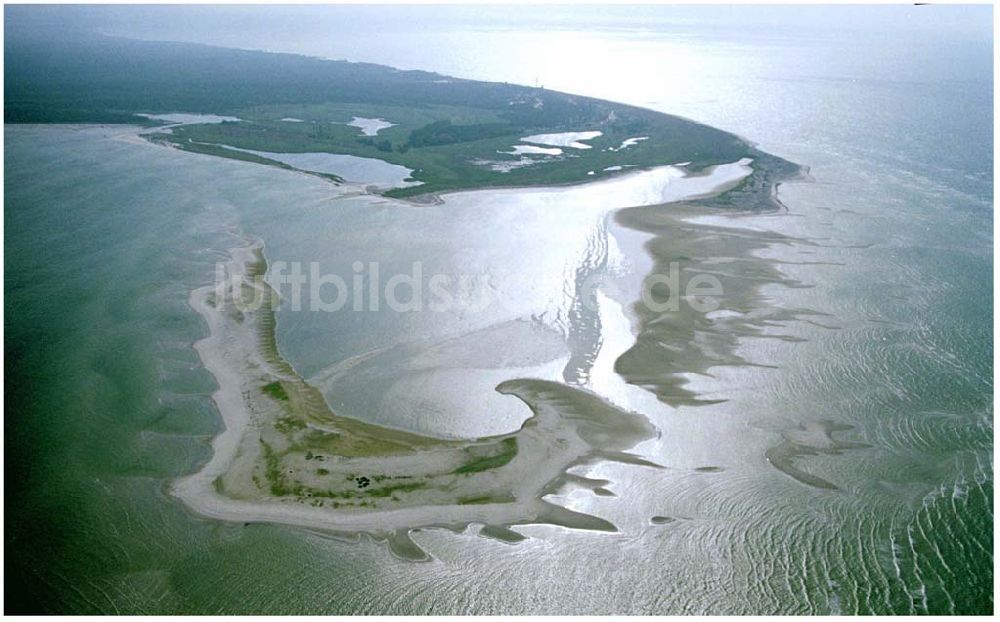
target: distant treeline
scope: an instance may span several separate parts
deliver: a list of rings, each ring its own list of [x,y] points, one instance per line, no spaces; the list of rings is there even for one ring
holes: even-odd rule
[[[499,123],[460,125],[454,125],[448,120],[440,120],[414,130],[410,135],[408,143],[410,147],[419,147],[452,144],[502,136],[509,134],[516,129],[509,124]]]
[[[132,112],[182,111],[196,113],[224,113],[255,106],[330,102],[385,103],[406,106],[447,105],[496,110],[498,115],[515,127],[538,127],[594,121],[606,113],[600,101],[514,85],[455,79],[423,71],[402,71],[374,64],[324,60],[296,55],[237,50],[196,44],[128,40],[71,31],[21,32],[8,27],[5,42],[5,122],[133,122]],[[431,127],[420,140],[445,140],[449,132],[466,131]],[[510,105],[530,97],[543,105]],[[498,129],[479,128],[467,131],[491,133]]]

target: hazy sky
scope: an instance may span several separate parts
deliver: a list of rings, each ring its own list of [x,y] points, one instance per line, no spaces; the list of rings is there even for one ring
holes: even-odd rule
[[[144,38],[192,41],[270,50],[321,53],[335,42],[324,46],[318,42],[335,34],[370,34],[372,47],[377,47],[383,38],[400,32],[439,31],[474,28],[494,29],[631,28],[638,22],[655,31],[681,29],[696,23],[702,30],[711,26],[719,32],[738,32],[745,36],[767,36],[768,28],[798,29],[804,37],[835,37],[838,31],[867,32],[879,37],[943,37],[985,41],[992,40],[992,6],[976,6],[648,6],[494,6],[143,6],[5,6],[7,17],[41,19],[84,26],[105,32]]]

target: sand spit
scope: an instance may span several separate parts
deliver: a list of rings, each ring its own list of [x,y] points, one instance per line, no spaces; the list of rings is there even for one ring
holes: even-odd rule
[[[519,398],[533,413],[518,431],[501,436],[460,441],[439,440],[336,416],[280,355],[274,343],[274,317],[270,289],[261,277],[265,268],[261,241],[248,238],[245,245],[232,250],[224,285],[199,288],[191,294],[190,305],[204,317],[211,332],[194,346],[220,386],[213,396],[226,428],[213,442],[214,457],[198,472],[176,482],[171,491],[200,516],[239,522],[273,522],[338,533],[365,533],[387,542],[396,554],[409,559],[427,558],[407,536],[411,529],[438,526],[456,529],[479,523],[490,527],[485,536],[515,541],[510,525],[547,523],[571,528],[616,531],[608,521],[551,504],[542,497],[572,483],[568,469],[602,460],[656,466],[624,451],[657,433],[644,417],[620,410],[594,394],[549,381],[522,379],[503,382],[496,391]],[[252,311],[252,301],[263,303]]]

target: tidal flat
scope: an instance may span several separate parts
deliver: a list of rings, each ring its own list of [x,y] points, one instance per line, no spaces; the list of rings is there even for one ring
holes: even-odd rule
[[[487,208],[505,220],[531,212],[557,217],[567,207],[596,236],[583,247],[527,238],[515,243],[529,256],[540,251],[559,262],[571,261],[578,250],[586,252],[571,293],[547,320],[544,306],[525,314],[525,308],[490,310],[475,319],[484,326],[433,343],[408,340],[349,358],[362,360],[319,372],[309,382],[280,354],[276,317],[280,299],[265,279],[268,268],[263,241],[251,235],[240,235],[241,245],[230,250],[226,281],[194,291],[190,304],[206,319],[211,334],[194,346],[221,386],[214,396],[227,428],[213,443],[213,457],[199,472],[176,482],[172,491],[199,515],[238,522],[278,522],[342,535],[364,533],[386,542],[396,555],[417,561],[430,558],[411,538],[411,531],[436,527],[462,531],[472,524],[484,526],[483,535],[515,543],[524,537],[511,529],[522,524],[551,524],[578,529],[616,531],[613,522],[548,501],[547,496],[569,489],[589,489],[596,496],[612,496],[607,479],[585,476],[590,465],[610,461],[653,470],[662,466],[631,449],[659,434],[647,416],[638,412],[635,394],[615,393],[614,361],[631,342],[625,307],[579,282],[596,276],[607,281],[639,272],[614,265],[620,252],[607,224],[618,206],[650,205],[704,196],[730,188],[754,172],[748,159],[690,174],[677,167],[661,167],[576,186],[446,194],[441,205],[415,208],[447,215],[461,229],[462,213]],[[359,401],[368,413],[345,417],[329,406],[351,394],[350,383],[362,382],[368,392],[392,394],[416,372],[425,390],[447,383],[476,390],[464,400],[437,393],[437,434],[416,433],[405,409],[388,426],[375,424],[379,401]],[[512,415],[482,437],[446,427],[472,405],[481,408],[495,402]],[[510,296],[533,306],[567,287],[554,278],[541,298]],[[624,335],[614,343],[612,336],[610,311],[625,319]],[[414,206],[383,198],[381,210],[413,210]],[[506,349],[508,361],[488,362]],[[346,197],[357,196],[346,186],[336,189]],[[634,294],[612,287],[620,297]],[[439,409],[459,408],[452,416]],[[249,300],[263,303],[251,310]]]

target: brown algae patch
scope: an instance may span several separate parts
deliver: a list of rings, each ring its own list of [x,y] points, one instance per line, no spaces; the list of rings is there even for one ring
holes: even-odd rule
[[[462,528],[481,523],[483,536],[514,543],[523,537],[510,529],[512,525],[545,523],[580,529],[616,531],[610,522],[547,502],[543,497],[565,485],[577,484],[602,495],[608,480],[592,480],[567,473],[572,467],[608,460],[649,467],[658,466],[625,451],[657,433],[645,417],[619,409],[593,393],[546,380],[516,379],[501,383],[495,390],[521,400],[533,413],[518,430],[502,435],[464,440],[433,438],[335,415],[318,390],[305,382],[279,352],[275,338],[276,295],[263,279],[267,266],[260,241],[248,240],[248,245],[232,250],[225,284],[193,291],[190,303],[208,322],[210,335],[195,345],[206,367],[218,379],[219,389],[213,396],[227,428],[213,443],[214,455],[201,471],[176,482],[173,492],[199,515],[233,521],[286,523],[332,534],[366,534],[387,544],[397,556],[414,560],[428,559],[408,535],[411,530],[428,527]]]

